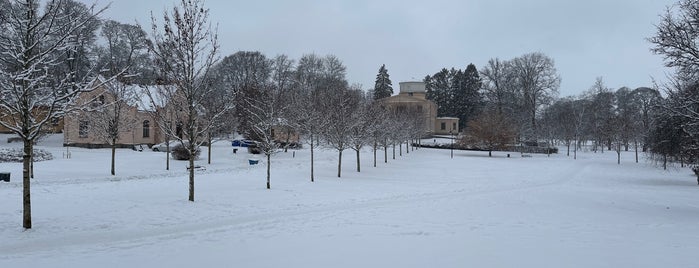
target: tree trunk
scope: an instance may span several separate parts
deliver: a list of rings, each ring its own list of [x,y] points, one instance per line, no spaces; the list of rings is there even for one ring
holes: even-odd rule
[[[267,189],[271,189],[270,178],[271,159],[271,154],[268,154],[266,155],[267,159],[267,183],[266,185]]]
[[[208,151],[207,160],[208,164],[211,164],[211,159],[212,151],[211,153],[212,143],[212,139],[210,133],[208,136]]]
[[[287,130],[286,140],[286,144],[284,148],[284,152],[286,153],[288,152],[289,142],[290,144],[290,139],[291,129],[289,128],[285,129]]]
[[[489,150],[489,157],[492,157],[492,150]]]
[[[621,146],[619,143],[617,146],[617,164],[620,165],[620,158],[621,150]]]
[[[399,156],[402,156],[402,151],[403,153],[402,146],[402,142],[401,142],[398,147],[399,147]]]
[[[570,147],[571,143],[569,140],[567,143],[567,156],[570,156]]]
[[[33,147],[33,143],[32,146],[32,153],[30,159],[30,178],[33,179],[34,177],[34,160]]]
[[[375,168],[377,165],[377,144],[375,141],[373,148],[373,161],[374,159],[373,164]]]
[[[406,154],[409,154],[410,149],[409,147],[410,143],[409,140],[406,140]]]
[[[189,161],[189,201],[194,201],[194,157],[191,155],[190,154]]]
[[[360,151],[358,148],[356,151],[357,170],[357,172],[360,172]]]
[[[30,164],[32,152],[32,140],[24,140],[23,170],[23,226],[26,230],[32,228],[31,210],[30,175]]]
[[[635,155],[635,160],[637,164],[638,162],[638,144],[637,140],[634,141]]]
[[[342,153],[343,151],[341,150],[337,150],[339,151],[338,166],[338,178],[342,177],[341,176],[341,169],[342,157]]]
[[[115,176],[115,160],[116,144],[116,140],[113,139],[112,141],[111,148],[111,175]]]
[[[667,156],[665,153],[663,156],[663,166],[664,170],[667,170]]]
[[[170,162],[169,160],[170,156],[169,158],[170,152],[170,146],[169,142],[166,142],[166,170],[169,170],[170,165],[169,164]]]
[[[310,166],[311,170],[310,174],[311,180],[311,182],[314,182],[314,144],[313,137],[311,134],[310,138],[311,138],[310,148],[311,164]]]

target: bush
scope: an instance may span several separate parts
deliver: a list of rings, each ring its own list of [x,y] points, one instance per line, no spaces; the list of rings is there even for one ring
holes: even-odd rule
[[[176,160],[189,160],[191,156],[192,157],[186,148],[181,144],[177,144],[171,149],[173,158]],[[198,159],[199,156],[201,152],[201,151],[198,146],[195,150],[194,155],[193,154],[194,159]]]
[[[19,148],[2,148],[0,151],[0,162],[23,162],[23,149]],[[33,154],[33,161],[36,162],[45,161],[54,159],[52,154],[47,151],[40,149],[34,149]]]

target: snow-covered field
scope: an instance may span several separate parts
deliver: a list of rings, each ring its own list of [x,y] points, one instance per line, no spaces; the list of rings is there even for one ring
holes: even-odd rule
[[[422,149],[398,156],[373,168],[370,151],[363,152],[362,173],[355,172],[354,151],[345,151],[342,179],[336,177],[336,152],[322,151],[316,154],[316,183],[309,182],[309,150],[276,154],[272,164],[272,190],[265,190],[265,165],[249,166],[245,151],[234,154],[228,142],[215,143],[211,165],[206,165],[206,149],[199,162],[208,168],[197,171],[195,202],[187,202],[187,180],[184,162],[173,161],[171,171],[165,171],[165,153],[146,151],[117,150],[117,176],[109,176],[109,149],[70,149],[72,158],[65,160],[59,137],[51,137],[37,147],[51,151],[56,159],[36,164],[32,192],[34,228],[28,231],[21,229],[21,168],[19,163],[0,163],[0,172],[12,171],[12,183],[0,183],[0,267],[436,267],[697,267],[696,254],[699,250],[699,189],[689,169],[663,171],[645,163],[635,164],[631,152],[622,154],[622,164],[617,166],[615,153],[580,153],[577,161],[563,155],[506,158],[502,152],[489,159],[486,152],[455,151],[454,159],[450,159],[448,150]]]

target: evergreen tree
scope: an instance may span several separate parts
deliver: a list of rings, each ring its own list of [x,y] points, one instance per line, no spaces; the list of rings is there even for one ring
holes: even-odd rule
[[[375,88],[374,86],[373,96],[374,100],[382,99],[383,98],[390,97],[393,93],[392,83],[389,77],[388,71],[383,64],[380,68],[378,73],[376,77]]]
[[[450,71],[444,68],[437,73],[432,76],[427,76],[424,80],[426,87],[426,98],[434,102],[437,104],[438,110],[438,116],[451,116],[449,102],[451,98],[450,80]]]
[[[459,70],[455,79],[458,82],[453,93],[453,115],[460,119],[460,129],[463,129],[469,121],[473,119],[478,114],[482,104],[482,99],[480,91],[482,85],[482,81],[474,64],[469,64],[463,72]]]

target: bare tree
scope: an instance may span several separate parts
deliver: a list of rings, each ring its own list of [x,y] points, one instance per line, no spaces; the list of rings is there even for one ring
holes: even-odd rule
[[[661,15],[661,21],[656,27],[656,34],[646,40],[655,45],[651,50],[655,53],[662,55],[665,59],[665,65],[669,67],[675,67],[679,71],[678,75],[687,81],[697,81],[699,68],[699,26],[696,22],[699,21],[699,1],[695,0],[682,0],[672,6],[668,7],[665,13]]]
[[[505,113],[510,114],[514,112],[515,96],[514,90],[512,85],[514,78],[512,68],[512,64],[508,61],[502,61],[497,58],[489,60],[487,65],[481,70],[481,77],[483,77],[483,86],[484,96],[488,103],[501,114]]]
[[[40,1],[28,0],[6,3],[8,10],[4,10],[4,20],[0,22],[0,103],[0,125],[7,128],[21,138],[24,144],[23,167],[23,227],[27,229],[32,228],[31,207],[30,174],[34,143],[41,134],[43,128],[47,123],[64,115],[73,109],[72,102],[79,93],[93,89],[94,84],[87,80],[95,75],[85,75],[83,80],[75,81],[73,71],[63,76],[51,75],[51,70],[61,63],[61,52],[73,49],[79,44],[70,39],[86,28],[88,23],[94,20],[104,9],[97,9],[95,13],[81,14],[72,13],[78,9],[72,9],[65,14],[66,1],[55,0],[47,2],[43,11],[39,11]],[[94,5],[88,10],[96,10]]]
[[[133,68],[134,62],[150,60],[147,54],[147,35],[138,25],[123,24],[112,20],[103,23],[101,35],[107,43],[106,47],[101,49],[99,63],[103,74],[116,76],[116,80],[106,84],[102,87],[105,91],[98,101],[100,102],[99,111],[86,112],[92,124],[91,131],[111,146],[111,175],[115,175],[115,163],[116,147],[121,132],[131,129],[136,121],[135,111],[131,111],[140,100],[131,83],[135,77],[140,75],[137,68]]]
[[[588,100],[582,98],[573,101],[572,106],[573,117],[574,123],[575,143],[574,150],[574,159],[577,159],[577,152],[580,145],[580,141],[585,131],[590,111],[589,107],[591,106]]]
[[[489,156],[492,156],[492,151],[504,148],[514,140],[515,135],[515,131],[511,123],[504,115],[499,113],[496,111],[487,111],[479,115],[479,116],[468,123],[468,135],[463,140],[464,142],[483,146],[488,150]]]
[[[515,85],[521,92],[523,107],[528,117],[528,134],[529,138],[536,139],[537,129],[536,121],[537,117],[536,115],[539,108],[543,105],[550,103],[557,95],[561,80],[556,70],[553,59],[541,53],[536,52],[523,55],[512,60],[512,66],[514,74]]]
[[[275,127],[287,125],[286,121],[283,117],[286,113],[289,104],[284,99],[285,95],[284,88],[277,88],[273,86],[269,86],[261,91],[261,95],[256,98],[247,98],[249,110],[251,117],[251,129],[256,141],[258,141],[261,150],[265,155],[267,162],[267,168],[266,185],[267,189],[271,189],[271,185],[270,181],[271,175],[271,156],[276,153],[279,144],[276,139]]]
[[[566,98],[558,100],[551,105],[545,108],[542,120],[547,126],[545,127],[552,131],[555,139],[563,142],[567,147],[567,151],[566,155],[570,157],[570,148],[575,138],[575,124],[574,99],[570,98]]]
[[[285,132],[285,140],[283,143],[284,153],[288,152],[291,140],[292,132],[295,132],[293,121],[293,114],[289,111],[293,106],[293,94],[298,93],[294,91],[294,61],[285,55],[281,54],[275,57],[272,61],[272,73],[271,78],[272,86],[279,91],[280,96],[279,105],[285,107],[284,112],[280,118],[283,118],[284,124],[279,126],[281,130]]]
[[[258,51],[240,51],[224,58],[219,65],[224,85],[233,89],[236,97],[232,100],[235,104],[235,115],[238,122],[237,131],[248,138],[254,132],[251,128],[254,123],[248,113],[250,109],[248,99],[253,98],[258,98],[268,83],[271,75],[272,62],[265,55]]]
[[[659,103],[662,98],[658,90],[645,87],[641,87],[632,91],[632,100],[637,111],[633,120],[634,124],[633,125],[635,135],[633,137],[636,157],[636,161],[638,164],[638,152],[639,142],[643,142],[642,149],[643,153],[647,151],[646,141],[652,125],[652,119],[657,112]]]
[[[377,118],[370,101],[372,97],[358,97],[359,99],[357,103],[356,110],[352,115],[351,120],[355,122],[350,130],[349,141],[351,145],[351,149],[355,151],[356,155],[356,164],[357,172],[361,172],[360,152],[363,147],[368,144],[373,134],[375,134],[374,130],[376,126]],[[359,94],[362,90],[358,86],[351,90],[359,91]]]
[[[370,131],[371,144],[373,152],[373,164],[375,168],[377,165],[377,151],[380,147],[384,147],[384,162],[387,163],[388,159],[387,149],[388,147],[388,138],[390,134],[390,129],[389,131],[391,120],[389,116],[391,114],[379,104],[381,103],[373,102],[370,104],[369,111],[370,117],[374,124]]]
[[[209,10],[204,8],[202,0],[182,0],[179,5],[174,7],[170,12],[164,12],[161,29],[156,18],[152,14],[152,41],[150,49],[154,53],[156,62],[166,82],[173,86],[171,91],[165,92],[165,96],[168,101],[180,99],[182,103],[181,110],[175,113],[182,118],[182,130],[184,135],[189,142],[183,142],[183,138],[173,133],[171,129],[164,129],[170,132],[168,136],[176,137],[192,156],[205,140],[204,136],[216,121],[226,111],[219,111],[217,115],[212,116],[213,120],[205,121],[201,117],[204,113],[202,104],[205,99],[212,97],[213,88],[209,84],[209,71],[218,59],[218,44],[216,30],[212,30],[211,26],[208,21]],[[189,201],[194,201],[194,157],[189,157]]]
[[[227,74],[227,69],[226,71],[220,63],[212,67],[209,84],[212,88],[210,96],[204,99],[202,103],[204,113],[202,115],[203,121],[212,122],[211,126],[206,134],[208,150],[207,155],[207,163],[211,164],[212,159],[213,143],[222,139],[227,138],[229,134],[233,133],[238,125],[235,114],[235,89],[225,82]]]
[[[289,110],[292,104],[289,99],[292,83],[291,77],[292,63],[286,56],[277,56],[273,62],[273,70],[272,81],[264,88],[260,91],[260,95],[255,97],[248,97],[246,100],[249,109],[248,113],[252,119],[250,123],[252,135],[259,145],[267,160],[267,189],[271,189],[271,156],[277,152],[280,143],[277,139],[279,133],[275,133],[275,130],[286,129],[290,127]]]
[[[589,104],[591,104],[589,116],[590,124],[589,129],[594,140],[594,145],[593,150],[596,151],[600,148],[603,153],[605,144],[610,151],[611,149],[611,142],[616,128],[615,111],[615,107],[616,97],[612,91],[604,83],[602,78],[598,77],[593,85],[586,93],[586,97],[590,100]]]
[[[302,141],[310,146],[310,177],[312,183],[315,180],[314,175],[314,149],[319,143],[319,139],[322,132],[329,123],[325,112],[323,106],[326,100],[327,92],[324,87],[325,84],[323,59],[314,54],[309,54],[301,57],[296,67],[295,76],[295,93],[292,94],[293,108],[289,111],[292,118],[291,122],[294,128],[298,130],[303,137]]]
[[[332,91],[327,100],[326,112],[330,123],[323,132],[323,137],[330,147],[338,151],[338,178],[341,177],[342,158],[342,154],[344,150],[352,148],[350,137],[351,130],[354,128],[357,122],[353,119],[358,107],[360,98],[358,92],[343,88],[339,88]]]

